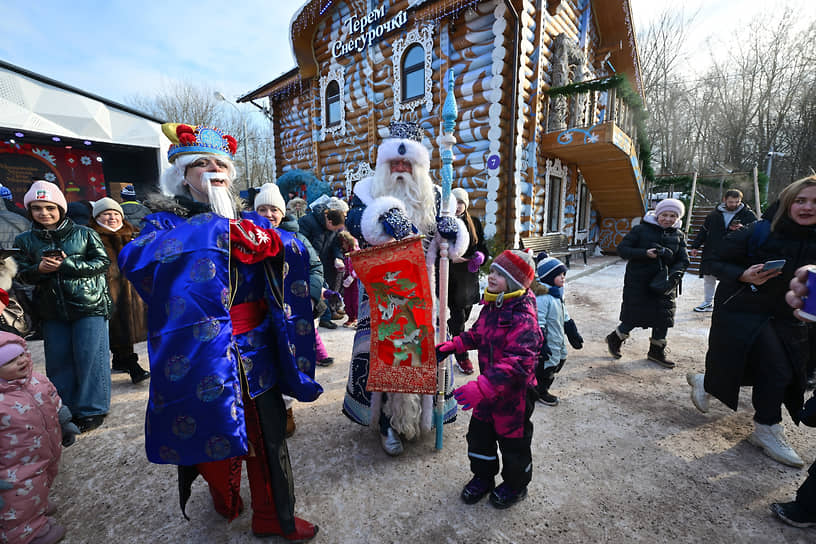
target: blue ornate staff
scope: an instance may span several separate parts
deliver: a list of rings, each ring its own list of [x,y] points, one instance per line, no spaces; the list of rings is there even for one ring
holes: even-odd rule
[[[437,141],[440,147],[442,166],[441,172],[442,180],[442,216],[450,216],[447,205],[451,194],[453,175],[453,153],[452,148],[457,139],[453,136],[458,112],[454,94],[454,74],[451,69],[448,73],[448,90],[446,99],[442,109],[443,130]],[[447,333],[448,289],[449,267],[448,249],[449,245],[447,239],[443,238],[440,247],[439,294],[437,344],[446,341]],[[434,417],[436,429],[436,449],[442,449],[443,441],[443,425],[447,367],[446,358],[437,362],[437,396]]]

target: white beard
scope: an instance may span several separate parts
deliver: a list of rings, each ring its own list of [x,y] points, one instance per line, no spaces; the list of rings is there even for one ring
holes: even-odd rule
[[[206,181],[207,187],[207,194],[210,206],[216,214],[229,219],[236,219],[235,200],[233,195],[228,187],[218,186],[212,186],[211,179],[222,179],[229,180],[223,174],[217,173],[208,173],[202,174],[202,178]]]
[[[412,166],[416,175],[405,172],[390,173],[390,166],[386,164],[377,168],[371,192],[374,197],[390,196],[400,200],[404,204],[409,218],[421,233],[430,233],[436,228],[436,215],[433,185],[427,171],[423,172],[416,165]]]

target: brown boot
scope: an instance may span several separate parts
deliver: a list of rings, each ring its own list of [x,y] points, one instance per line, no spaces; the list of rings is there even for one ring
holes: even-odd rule
[[[286,426],[285,437],[288,438],[292,436],[296,430],[296,426],[293,415],[293,409],[289,407],[286,411],[287,418],[286,421]]]

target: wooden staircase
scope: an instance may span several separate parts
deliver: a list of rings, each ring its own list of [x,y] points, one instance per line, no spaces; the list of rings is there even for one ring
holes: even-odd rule
[[[702,228],[706,217],[715,209],[715,206],[695,206],[692,212],[687,239],[687,244],[690,246],[691,242],[697,235],[698,231]],[[691,256],[689,247],[688,249],[689,253],[690,265],[686,272],[695,274],[699,273],[700,268],[701,252],[698,252],[698,256],[696,258]]]

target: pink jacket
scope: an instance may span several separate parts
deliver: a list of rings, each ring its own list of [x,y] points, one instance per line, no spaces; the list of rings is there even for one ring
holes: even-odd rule
[[[499,308],[494,302],[485,303],[477,320],[471,329],[452,339],[458,353],[478,348],[478,360],[481,374],[488,379],[494,391],[492,398],[487,398],[478,404],[472,416],[486,422],[491,422],[498,435],[509,438],[519,438],[523,436],[527,388],[536,385],[535,366],[543,339],[537,320],[535,296],[528,290],[520,297],[504,300]]]
[[[61,453],[61,430],[57,413],[62,404],[54,385],[44,376],[31,370],[26,378],[12,381],[0,380],[0,474],[0,479],[11,482],[14,488],[0,492],[5,503],[0,512],[0,541],[12,544],[27,544],[46,522],[45,511],[47,507],[49,489],[58,472],[58,464]]]

